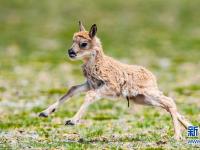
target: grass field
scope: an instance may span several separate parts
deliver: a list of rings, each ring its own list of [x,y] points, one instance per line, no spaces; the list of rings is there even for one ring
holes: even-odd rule
[[[91,106],[85,115],[81,124],[76,126],[64,126],[64,121],[73,116],[79,108],[83,100],[83,95],[73,98],[48,118],[39,118],[37,114],[56,100],[72,85],[82,83],[84,80],[80,69],[81,61],[72,63],[66,55],[67,49],[71,46],[73,33],[78,30],[77,20],[82,20],[88,29],[95,22],[98,27],[98,35],[101,39],[103,44],[105,53],[117,59],[130,64],[138,64],[146,67],[153,72],[158,78],[159,87],[168,95],[174,98],[181,113],[187,117],[194,125],[200,126],[200,25],[199,12],[200,0],[170,0],[166,1],[158,0],[140,1],[142,0],[102,0],[96,1],[82,0],[72,1],[56,0],[30,1],[20,0],[13,0],[5,1],[1,0],[0,3],[0,149],[195,149],[199,147],[187,144],[187,131],[183,131],[183,140],[177,143],[173,138],[173,130],[171,118],[167,112],[158,108],[137,105],[133,104],[128,109],[126,100],[120,100],[114,103],[106,99],[97,102]]]

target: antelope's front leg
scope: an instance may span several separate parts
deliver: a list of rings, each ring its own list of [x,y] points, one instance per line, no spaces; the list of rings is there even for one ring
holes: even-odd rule
[[[80,85],[72,86],[69,91],[58,100],[53,104],[49,106],[49,107],[39,114],[39,117],[48,117],[48,115],[49,115],[55,111],[59,106],[60,105],[66,100],[67,100],[74,95],[79,93],[82,92],[88,91],[89,89],[88,83],[87,82],[85,83]]]
[[[101,98],[99,97],[97,92],[92,90],[90,91],[88,91],[85,97],[84,103],[83,103],[78,111],[72,119],[66,121],[65,124],[66,125],[74,125],[78,123],[81,118],[84,114],[87,109],[88,106],[99,99]]]

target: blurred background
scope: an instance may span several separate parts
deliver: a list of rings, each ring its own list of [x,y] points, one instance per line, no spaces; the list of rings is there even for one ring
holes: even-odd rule
[[[199,125],[200,119],[200,29],[199,9],[200,0],[170,0],[166,1],[158,0],[140,1],[142,0],[98,0],[94,1],[86,0],[67,1],[63,0],[44,0],[40,1],[30,0],[12,0],[6,1],[0,0],[0,131],[0,137],[4,146],[12,147],[11,141],[16,137],[21,139],[23,145],[31,145],[31,140],[27,142],[22,136],[32,139],[34,137],[36,142],[42,139],[45,146],[63,145],[63,143],[56,143],[51,140],[53,132],[59,142],[63,135],[58,132],[60,130],[65,133],[67,138],[74,132],[80,137],[86,140],[109,135],[116,133],[122,136],[122,133],[129,133],[134,130],[133,138],[139,138],[139,143],[146,138],[148,134],[143,137],[138,137],[136,133],[140,133],[141,128],[146,131],[163,130],[164,137],[169,138],[173,135],[170,117],[163,111],[154,108],[137,106],[133,109],[128,109],[126,103],[122,100],[114,104],[110,101],[104,100],[91,106],[84,118],[92,122],[92,125],[87,126],[90,130],[82,129],[82,127],[78,127],[68,130],[62,125],[65,118],[70,118],[79,108],[83,100],[83,96],[74,98],[57,112],[50,119],[40,119],[36,115],[57,99],[72,85],[82,83],[84,79],[80,68],[82,61],[70,61],[66,54],[68,48],[71,46],[73,33],[78,31],[78,20],[81,20],[88,30],[92,24],[96,23],[98,27],[98,36],[101,40],[106,54],[126,63],[143,65],[153,72],[158,78],[159,87],[168,95],[175,99],[180,111],[189,118],[194,124]],[[151,137],[149,142],[160,138],[163,135],[158,134]],[[117,123],[121,121],[127,124],[127,131]],[[103,123],[112,125],[106,129],[102,127]],[[48,140],[52,142],[52,145],[45,145]],[[166,124],[170,127],[170,131],[168,132]],[[142,121],[144,124],[136,123]],[[145,146],[143,142],[140,146]],[[57,127],[56,131],[53,130]]]

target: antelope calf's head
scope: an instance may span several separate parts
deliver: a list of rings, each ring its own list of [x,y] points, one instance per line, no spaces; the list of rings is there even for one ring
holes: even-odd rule
[[[73,37],[73,43],[70,49],[68,49],[68,54],[71,59],[86,59],[92,57],[92,56],[97,50],[94,48],[100,45],[100,43],[97,37],[95,36],[97,32],[97,28],[96,24],[93,24],[89,32],[85,30],[85,29],[81,22],[79,20],[79,32],[76,32]]]

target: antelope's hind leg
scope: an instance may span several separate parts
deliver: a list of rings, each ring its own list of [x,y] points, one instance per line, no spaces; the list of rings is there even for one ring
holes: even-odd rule
[[[158,92],[147,92],[149,93],[145,94],[145,98],[147,103],[153,106],[161,107],[168,111],[170,114],[171,115],[174,128],[175,135],[174,136],[175,139],[178,140],[182,138],[181,135],[181,130],[180,123],[181,121],[179,119],[180,117],[178,112],[177,111],[176,105],[173,99],[169,97],[165,96],[162,94]]]

